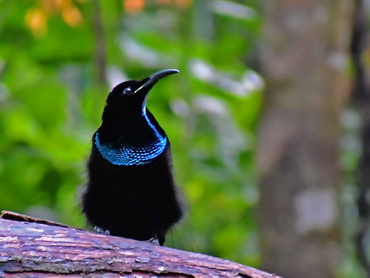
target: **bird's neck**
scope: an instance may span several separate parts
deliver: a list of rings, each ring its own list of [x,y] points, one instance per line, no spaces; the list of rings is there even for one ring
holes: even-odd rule
[[[95,146],[104,159],[115,165],[127,166],[136,165],[144,165],[150,163],[164,151],[168,142],[166,135],[150,112],[147,110],[144,104],[140,115],[132,115],[118,121],[111,121],[108,123],[103,122],[102,126],[99,129],[94,135],[93,142]]]

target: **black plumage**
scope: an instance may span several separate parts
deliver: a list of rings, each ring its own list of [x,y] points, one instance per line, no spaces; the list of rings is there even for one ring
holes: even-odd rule
[[[162,246],[165,240],[165,233],[183,216],[183,201],[174,182],[172,170],[171,147],[165,131],[161,128],[156,120],[146,107],[146,102],[148,93],[156,82],[163,77],[179,72],[177,70],[169,69],[160,71],[141,81],[127,81],[119,84],[110,92],[102,117],[102,124],[93,136],[91,153],[88,163],[88,182],[82,197],[82,207],[89,223],[103,230],[109,230],[109,234],[140,240],[147,240],[156,239]]]

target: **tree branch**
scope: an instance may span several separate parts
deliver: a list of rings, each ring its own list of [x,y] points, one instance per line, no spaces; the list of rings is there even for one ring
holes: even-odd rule
[[[53,277],[76,277],[96,275],[104,275],[104,277],[132,277],[136,275],[143,277],[233,277],[256,278],[279,278],[278,276],[226,260],[205,255],[158,246],[150,243],[117,237],[94,233],[88,231],[65,227],[53,222],[43,224],[32,221],[24,222],[0,218],[0,277],[40,277],[53,275]]]

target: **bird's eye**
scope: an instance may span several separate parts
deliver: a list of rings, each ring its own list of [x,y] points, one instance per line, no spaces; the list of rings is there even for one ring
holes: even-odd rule
[[[126,87],[123,91],[124,94],[131,94],[132,90],[132,88],[130,87]]]

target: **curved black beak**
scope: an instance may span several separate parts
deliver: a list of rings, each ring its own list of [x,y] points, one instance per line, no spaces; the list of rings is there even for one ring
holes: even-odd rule
[[[172,74],[179,73],[179,70],[175,69],[164,69],[153,74],[147,78],[141,81],[142,82],[143,82],[141,86],[137,89],[136,89],[134,93],[136,94],[138,92],[144,90],[144,91],[148,90],[160,79],[167,76]]]

